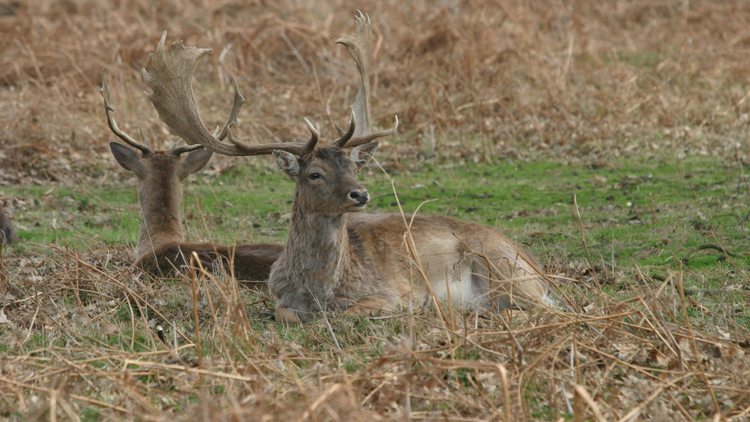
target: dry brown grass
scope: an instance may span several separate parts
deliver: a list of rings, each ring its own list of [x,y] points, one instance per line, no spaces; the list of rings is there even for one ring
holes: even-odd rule
[[[681,290],[682,273],[672,273],[662,284],[634,286],[635,296],[625,302],[596,292],[573,280],[556,279],[569,297],[590,297],[588,304],[574,299],[573,312],[548,311],[480,316],[451,311],[445,320],[428,311],[408,311],[394,316],[341,318],[319,321],[300,329],[270,322],[272,301],[266,294],[250,295],[228,279],[212,278],[146,284],[119,260],[123,251],[102,249],[80,253],[53,247],[49,256],[14,259],[3,301],[2,343],[11,351],[27,350],[0,358],[0,411],[4,416],[21,415],[33,419],[85,417],[89,419],[107,418],[236,420],[246,418],[257,420],[504,420],[534,419],[557,420],[563,414],[607,420],[651,419],[656,420],[688,420],[719,415],[725,420],[745,420],[750,412],[750,360],[747,355],[749,332],[728,313],[713,312],[685,298]],[[165,335],[159,338],[157,326],[163,326]]]
[[[638,153],[639,149],[666,148],[714,154],[733,153],[738,144],[746,145],[749,106],[745,86],[749,71],[747,24],[750,8],[746,2],[671,1],[551,2],[535,1],[518,2],[383,2],[363,1],[356,6],[373,15],[375,43],[373,71],[376,122],[387,126],[393,113],[400,115],[407,150],[428,142],[433,126],[440,153],[450,157],[473,153],[478,140],[493,156],[537,150],[557,156],[590,157]],[[184,39],[189,44],[214,48],[214,54],[199,71],[200,99],[209,124],[220,123],[231,99],[227,83],[229,73],[237,76],[250,101],[242,116],[244,131],[259,139],[305,137],[304,115],[324,124],[325,104],[329,99],[334,116],[344,120],[357,77],[344,50],[333,45],[334,39],[351,31],[353,6],[338,2],[245,3],[236,1],[150,2],[139,0],[112,2],[70,0],[23,2],[13,7],[14,14],[0,16],[0,66],[3,166],[24,170],[44,167],[52,177],[68,174],[64,164],[85,168],[86,157],[100,163],[109,135],[104,124],[98,88],[102,66],[111,67],[119,117],[127,130],[141,124],[152,137],[163,137],[164,130],[147,102],[141,96],[140,69],[146,66],[162,31],[167,29],[170,41]],[[318,74],[322,96],[316,89],[314,73]]]
[[[664,283],[637,285],[631,300],[617,300],[571,280],[557,280],[572,300],[571,311],[496,315],[487,319],[458,312],[447,322],[424,310],[389,319],[333,318],[297,330],[269,322],[270,298],[237,289],[229,280],[207,278],[196,296],[186,283],[146,283],[127,266],[128,248],[97,244],[84,251],[45,247],[38,255],[3,257],[0,324],[0,417],[23,415],[25,419],[268,420],[556,420],[566,413],[577,419],[746,420],[750,417],[750,364],[747,328],[735,322],[740,303],[719,312],[692,303],[681,291],[682,273],[671,273]],[[441,160],[481,156],[544,156],[584,162],[637,154],[645,149],[747,158],[750,115],[746,82],[750,73],[750,4],[742,1],[495,1],[366,1],[355,5],[373,17],[375,48],[373,69],[375,122],[385,127],[394,113],[402,117],[401,134],[385,144],[393,159],[408,160],[416,150],[431,148],[433,131]],[[174,39],[215,50],[197,74],[199,101],[208,125],[219,124],[230,106],[229,75],[236,75],[249,101],[242,115],[242,131],[257,139],[305,137],[304,116],[323,125],[327,101],[336,118],[344,121],[357,78],[343,49],[334,47],[333,40],[351,31],[354,6],[343,2],[144,1],[27,0],[0,2],[0,182],[49,185],[86,183],[112,165],[106,145],[112,137],[106,127],[98,87],[102,65],[110,68],[118,121],[131,134],[141,125],[152,140],[166,135],[155,113],[138,93],[143,90],[139,74],[164,29]],[[164,341],[156,333],[158,323],[167,330]]]

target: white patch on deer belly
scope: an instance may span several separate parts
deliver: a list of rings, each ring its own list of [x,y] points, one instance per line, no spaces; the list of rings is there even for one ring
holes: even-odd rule
[[[454,268],[443,265],[442,270],[448,268],[448,271],[441,275],[435,274],[431,274],[429,278],[430,279],[432,288],[436,296],[443,301],[448,301],[449,297],[453,304],[463,306],[472,306],[474,295],[472,287],[472,280],[471,265],[467,262],[463,262],[457,273]],[[450,297],[448,293],[448,287],[450,287]]]

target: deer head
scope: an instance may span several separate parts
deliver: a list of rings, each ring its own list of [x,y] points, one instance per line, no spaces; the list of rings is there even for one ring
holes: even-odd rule
[[[116,142],[110,142],[110,150],[118,163],[121,167],[134,173],[142,184],[149,184],[148,180],[152,178],[156,181],[173,180],[179,183],[190,175],[199,171],[208,163],[213,154],[213,151],[201,150],[190,152],[185,159],[181,159],[179,151],[175,152],[179,147],[174,147],[168,151],[156,151],[151,154],[140,156],[132,149]]]
[[[179,185],[186,177],[201,170],[209,161],[214,152],[203,149],[202,145],[181,146],[177,144],[167,151],[156,151],[151,148],[142,130],[140,131],[144,143],[139,143],[119,129],[113,115],[115,109],[111,106],[106,67],[102,72],[102,84],[101,93],[103,97],[108,124],[113,133],[128,144],[141,152],[141,157],[132,149],[116,142],[110,142],[110,148],[118,164],[125,169],[133,172],[141,183],[141,190],[146,195],[155,190],[150,188],[160,185]],[[190,152],[185,160],[181,160],[181,155]],[[180,194],[181,199],[181,189],[176,189]],[[145,200],[142,196],[141,201]]]
[[[278,165],[287,176],[294,181],[297,187],[296,199],[300,202],[296,205],[307,211],[328,214],[351,212],[355,212],[363,210],[369,201],[369,194],[357,181],[357,172],[365,166],[379,145],[376,141],[358,146],[348,153],[338,147],[320,148],[316,149],[311,153],[299,158],[290,153],[283,151],[274,151],[273,154]]]

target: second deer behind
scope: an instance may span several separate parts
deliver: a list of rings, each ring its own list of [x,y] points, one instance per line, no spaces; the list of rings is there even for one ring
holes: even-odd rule
[[[142,214],[142,221],[138,237],[136,266],[153,275],[166,276],[189,267],[191,263],[191,256],[195,256],[205,268],[212,269],[219,266],[239,280],[252,281],[268,280],[271,267],[283,250],[283,246],[263,243],[232,246],[224,246],[211,243],[189,243],[185,241],[181,220],[182,181],[190,175],[199,171],[208,163],[213,153],[196,146],[176,146],[168,151],[155,151],[145,143],[138,143],[120,130],[112,116],[113,109],[110,105],[106,69],[102,72],[102,92],[110,128],[123,141],[140,151],[141,155],[131,148],[115,142],[110,143],[111,152],[120,166],[134,173],[138,179],[138,192]],[[188,153],[185,159],[180,158],[184,153]]]

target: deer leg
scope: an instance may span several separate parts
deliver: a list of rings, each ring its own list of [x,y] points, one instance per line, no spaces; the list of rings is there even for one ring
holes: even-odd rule
[[[303,322],[299,316],[296,310],[287,307],[282,305],[276,307],[274,316],[276,321],[281,323],[290,324],[298,324]]]
[[[296,306],[290,306],[279,304],[277,300],[277,304],[275,312],[275,317],[276,321],[290,324],[293,323],[304,323],[312,321],[315,317],[315,313],[309,310],[305,305],[298,301],[291,303]]]
[[[342,312],[342,315],[348,315],[373,312],[380,311],[387,308],[387,301],[380,299],[364,299],[351,307]]]

